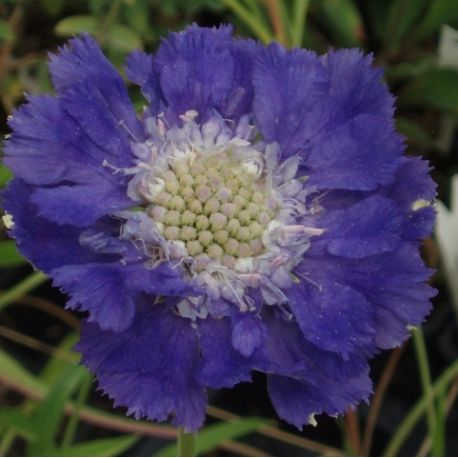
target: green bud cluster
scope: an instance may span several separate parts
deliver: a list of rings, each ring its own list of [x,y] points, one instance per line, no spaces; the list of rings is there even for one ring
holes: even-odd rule
[[[216,259],[231,268],[238,258],[250,257],[262,253],[264,249],[262,236],[269,222],[274,218],[276,209],[268,207],[268,193],[263,179],[251,175],[247,169],[232,157],[230,153],[219,153],[208,156],[197,155],[192,162],[187,158],[178,160],[158,176],[164,181],[163,189],[157,193],[148,209],[148,213],[155,222],[162,235],[169,241],[182,241],[190,256],[206,255],[210,258]]]

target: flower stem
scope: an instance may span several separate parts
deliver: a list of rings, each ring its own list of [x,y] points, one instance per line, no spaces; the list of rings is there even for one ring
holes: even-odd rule
[[[178,453],[178,457],[194,457],[196,453],[196,436],[191,433],[185,433],[183,428],[179,428],[178,431],[177,441]]]

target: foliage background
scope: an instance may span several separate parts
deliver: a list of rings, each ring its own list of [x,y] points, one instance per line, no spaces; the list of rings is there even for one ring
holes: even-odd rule
[[[17,0],[0,0],[0,133],[8,135],[7,117],[24,99],[24,93],[52,92],[46,64],[47,52],[53,51],[71,36],[83,32],[94,34],[110,59],[122,71],[123,57],[137,47],[153,52],[168,30],[177,30],[194,21],[207,26],[230,22],[234,24],[237,35],[256,38],[266,43],[275,39],[288,46],[303,46],[323,54],[329,47],[357,47],[375,54],[376,64],[385,66],[386,81],[397,96],[397,122],[399,130],[405,135],[410,154],[422,155],[431,161],[441,201],[449,202],[451,177],[458,171],[458,146],[455,125],[458,115],[458,71],[451,66],[439,66],[436,49],[443,24],[458,28],[458,6],[456,0]],[[437,269],[433,282],[440,292],[435,301],[435,309],[423,330],[414,331],[412,343],[373,360],[373,375],[377,387],[370,406],[361,406],[341,419],[318,418],[318,426],[300,433],[276,419],[265,392],[265,380],[256,375],[254,385],[243,384],[233,390],[212,393],[207,426],[199,435],[198,450],[200,454],[257,456],[383,454],[458,455],[458,415],[454,402],[458,394],[458,348],[457,325],[436,242],[432,239],[425,242],[424,255],[429,265]],[[44,276],[26,264],[0,224],[0,455],[61,456],[173,455],[175,432],[172,427],[135,421],[124,417],[122,409],[112,409],[111,402],[97,392],[91,376],[77,364],[78,356],[71,349],[77,338],[79,317],[63,309],[65,297],[52,288]],[[0,188],[10,179],[10,171],[0,165]],[[132,99],[139,108],[143,102],[137,90],[131,88]]]

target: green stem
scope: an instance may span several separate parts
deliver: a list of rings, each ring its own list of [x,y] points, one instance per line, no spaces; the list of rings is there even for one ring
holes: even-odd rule
[[[435,437],[436,421],[436,411],[432,394],[432,384],[426,346],[423,334],[421,328],[417,328],[412,331],[412,335],[416,356],[424,397],[428,398],[426,415],[429,433],[431,440]]]
[[[14,428],[8,428],[4,433],[0,443],[0,456],[7,456],[7,453],[9,450],[16,437],[15,431]]]
[[[250,10],[245,7],[236,0],[222,0],[224,4],[234,12],[253,32],[261,41],[265,43],[269,43],[272,39],[272,35],[271,33],[259,17],[254,16]]]
[[[0,310],[4,308],[17,299],[23,296],[30,291],[44,282],[47,278],[43,273],[38,271],[30,275],[10,289],[4,292],[0,297]]]
[[[185,433],[183,428],[179,428],[177,437],[178,457],[192,457],[196,456],[196,435],[189,433]]]
[[[292,21],[293,19],[292,36],[292,46],[296,46],[301,47],[305,30],[305,22],[308,8],[309,4],[309,0],[295,0],[293,8]]]
[[[405,441],[416,424],[421,418],[425,411],[429,402],[431,402],[435,396],[447,387],[458,375],[458,361],[448,367],[435,382],[432,387],[431,393],[427,396],[426,395],[421,398],[417,402],[397,428],[395,433],[392,437],[385,450],[383,456],[389,457],[398,456],[398,452]]]
[[[87,399],[91,385],[91,381],[89,376],[85,376],[83,380],[77,397],[74,406],[74,408],[68,422],[62,441],[62,448],[66,448],[70,446],[74,438],[76,431],[80,418],[80,412]]]

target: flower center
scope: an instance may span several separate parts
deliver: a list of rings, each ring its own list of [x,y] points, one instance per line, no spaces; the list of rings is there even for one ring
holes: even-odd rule
[[[180,156],[168,162],[166,167],[159,169],[155,175],[154,190],[149,196],[148,214],[155,223],[160,234],[171,243],[183,247],[189,256],[198,257],[207,257],[220,262],[227,267],[233,267],[238,258],[244,258],[261,254],[265,249],[262,237],[269,223],[274,219],[279,207],[278,203],[269,192],[265,177],[260,174],[256,162],[243,162],[230,150],[213,154],[195,153]]]

